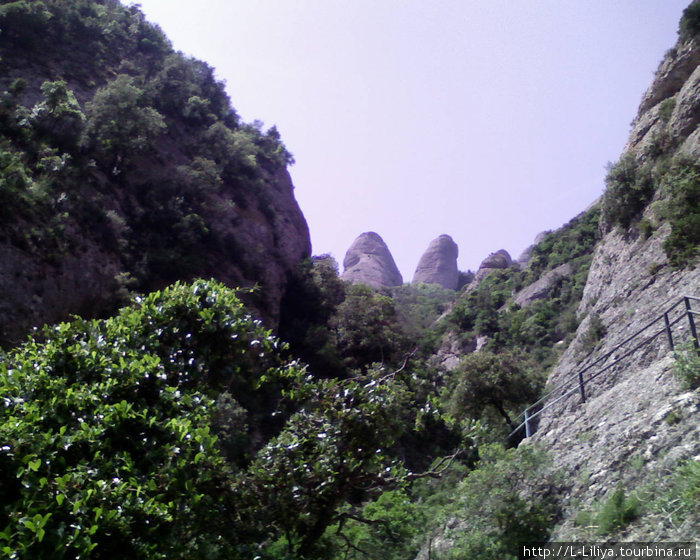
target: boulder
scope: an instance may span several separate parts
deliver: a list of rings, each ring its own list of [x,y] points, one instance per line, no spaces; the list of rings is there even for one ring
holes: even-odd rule
[[[413,283],[438,284],[446,289],[457,290],[459,283],[459,272],[457,266],[458,246],[449,235],[443,234],[432,241],[422,256],[415,271],[413,279]]]
[[[521,290],[514,298],[515,303],[524,308],[538,300],[546,298],[556,286],[562,278],[570,277],[573,271],[572,267],[569,263],[565,263],[548,272],[536,281]]]
[[[468,288],[470,290],[477,288],[482,281],[494,270],[505,269],[513,265],[512,259],[509,253],[505,250],[501,249],[485,258],[480,265],[474,279],[471,283]]]
[[[346,253],[343,263],[344,270],[340,278],[355,284],[366,284],[376,289],[387,287],[399,286],[403,284],[403,279],[386,244],[376,232],[364,232],[356,239]]]
[[[478,270],[485,269],[504,269],[510,267],[513,262],[509,253],[506,250],[503,249],[491,254],[483,260]]]

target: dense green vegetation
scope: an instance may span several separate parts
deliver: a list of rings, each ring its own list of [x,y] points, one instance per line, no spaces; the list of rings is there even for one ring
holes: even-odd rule
[[[147,22],[137,7],[126,7],[115,0],[0,1],[0,180],[0,240],[30,254],[43,264],[56,264],[78,247],[93,244],[120,268],[110,293],[105,293],[97,315],[113,312],[129,290],[149,292],[178,279],[222,275],[239,281],[260,274],[240,250],[239,243],[231,231],[240,212],[249,209],[271,216],[271,201],[265,185],[275,173],[293,161],[274,127],[264,132],[261,123],[243,124],[231,106],[223,84],[217,80],[211,66],[176,52],[159,29]],[[236,266],[223,271],[213,263],[230,261],[233,254]],[[265,297],[257,302],[264,312]]]
[[[249,315],[234,291],[214,282],[200,281],[154,293],[107,321],[77,321],[46,328],[0,362],[0,397],[3,403],[0,431],[2,472],[12,474],[0,491],[1,550],[15,558],[68,558],[93,552],[97,557],[176,558],[302,557],[319,558],[325,554],[320,543],[327,527],[359,516],[353,512],[363,503],[392,488],[401,488],[415,476],[400,459],[399,439],[408,432],[425,430],[431,423],[416,401],[408,374],[375,368],[345,380],[312,378],[300,363],[286,356],[284,346]]]
[[[523,271],[515,267],[491,273],[477,288],[459,297],[453,308],[448,321],[461,331],[463,337],[486,336],[489,340],[488,347],[496,352],[511,349],[520,349],[525,360],[541,369],[551,365],[556,357],[554,344],[572,335],[578,325],[575,312],[582,295],[598,231],[599,210],[594,207],[555,232],[548,234],[533,250],[530,264]],[[556,279],[548,296],[534,302],[522,309],[511,300],[513,294],[565,263],[570,267],[569,273]]]
[[[656,194],[663,194],[654,214],[672,228],[663,246],[675,267],[694,261],[700,241],[700,171],[694,161],[668,158],[655,167],[626,156],[610,168],[604,201],[544,238],[533,250],[529,266],[494,271],[477,285],[454,292],[425,284],[378,291],[340,281],[337,263],[326,255],[306,260],[288,283],[277,337],[256,320],[243,300],[264,304],[264,290],[236,291],[214,281],[166,284],[213,273],[241,251],[227,226],[250,207],[270,218],[275,213],[265,181],[292,161],[276,130],[241,122],[209,65],[177,54],[157,27],[147,23],[137,7],[125,7],[115,0],[0,1],[0,239],[54,264],[89,238],[116,255],[123,268],[103,306],[90,311],[109,320],[80,319],[44,328],[0,358],[0,551],[9,558],[212,558],[276,560],[410,559],[427,546],[433,559],[515,558],[522,542],[546,540],[558,516],[559,477],[544,453],[530,445],[506,449],[518,412],[539,397],[547,371],[578,327],[577,313],[602,218],[603,227],[655,229],[638,221]],[[619,489],[589,515],[605,534],[616,531],[638,514],[636,498]],[[690,463],[678,468],[668,495],[687,517],[697,504],[698,470]],[[451,340],[468,349],[454,369],[443,366],[438,353]],[[551,280],[546,294],[519,306],[514,295],[547,276]],[[690,388],[698,385],[695,355],[678,365]],[[605,331],[594,315],[584,345],[593,348]],[[451,549],[433,545],[431,534],[446,526]],[[682,28],[694,34],[697,2],[686,11]],[[251,278],[262,272],[243,259],[238,263]],[[660,116],[669,120],[674,105],[666,103]]]

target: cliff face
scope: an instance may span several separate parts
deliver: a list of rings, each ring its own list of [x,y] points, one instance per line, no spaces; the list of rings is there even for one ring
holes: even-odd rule
[[[147,292],[175,281],[211,276],[232,286],[261,287],[247,298],[269,325],[275,326],[288,275],[310,252],[309,230],[295,199],[287,165],[293,161],[274,128],[264,131],[259,125],[240,122],[222,86],[205,63],[177,54],[158,28],[146,22],[137,7],[126,8],[114,0],[64,2],[56,0],[39,3],[4,3],[0,8],[0,97],[0,168],[5,185],[1,196],[0,253],[0,343],[15,344],[32,325],[62,320],[74,313],[89,317],[111,313],[134,292]]]
[[[697,189],[697,180],[687,174],[697,157],[700,134],[700,47],[697,38],[686,38],[667,54],[642,102],[623,156],[647,173],[651,184],[647,205],[628,228],[603,224],[605,233],[596,248],[578,314],[581,322],[575,337],[550,376],[548,386],[553,387],[609,353],[630,336],[639,331],[685,295],[700,296],[700,267],[697,263],[697,231],[689,230],[690,247],[680,244],[672,237],[682,223],[668,208],[673,206],[679,183]],[[650,503],[669,485],[669,476],[683,461],[697,459],[700,452],[700,432],[697,425],[700,398],[697,391],[685,391],[674,374],[675,362],[665,332],[586,385],[586,403],[576,392],[542,414],[539,428],[533,439],[543,445],[570,476],[565,483],[564,514],[553,535],[553,540],[593,539],[597,529],[580,522],[582,511],[595,512],[618,486]],[[698,519],[675,523],[672,515],[662,516],[651,507],[614,534],[618,540],[699,540]],[[614,352],[602,365],[607,365],[650,335],[664,328],[660,321],[634,342]],[[689,340],[689,325],[686,317],[671,329],[676,344]],[[697,219],[697,201],[684,200],[681,214]],[[682,316],[682,306],[670,318]],[[682,172],[669,177],[680,165]]]

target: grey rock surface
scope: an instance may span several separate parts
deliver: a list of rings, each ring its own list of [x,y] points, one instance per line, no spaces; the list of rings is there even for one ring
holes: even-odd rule
[[[355,284],[366,284],[376,289],[386,287],[399,286],[403,284],[403,279],[386,244],[376,232],[364,232],[356,239],[346,253],[343,263],[344,270],[340,278]]]
[[[413,283],[438,284],[446,289],[456,290],[459,284],[459,272],[457,266],[458,246],[449,235],[443,234],[431,242],[427,249],[423,254],[419,262],[413,277]]]
[[[521,290],[514,298],[515,303],[524,308],[539,300],[546,298],[556,286],[561,279],[571,276],[572,272],[572,268],[569,263],[565,263],[548,272],[539,279]]]

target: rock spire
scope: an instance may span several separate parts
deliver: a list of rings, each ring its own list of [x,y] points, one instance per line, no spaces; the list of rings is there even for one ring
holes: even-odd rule
[[[356,239],[348,250],[343,261],[344,270],[341,276],[342,279],[356,284],[360,283],[368,285],[376,289],[386,287],[399,286],[403,284],[403,279],[386,244],[376,232],[364,232]]]
[[[432,241],[420,259],[413,278],[413,283],[438,284],[444,288],[449,289],[456,290],[459,283],[459,274],[457,265],[458,247],[449,235],[443,234]]]

